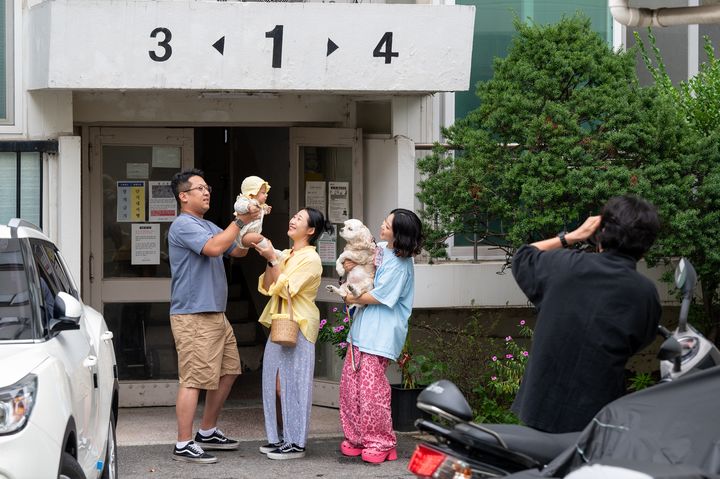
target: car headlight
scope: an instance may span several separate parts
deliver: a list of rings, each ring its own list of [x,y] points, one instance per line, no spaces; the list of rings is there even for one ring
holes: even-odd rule
[[[33,374],[29,374],[15,384],[6,387],[0,388],[0,435],[12,434],[20,431],[27,423],[35,402],[37,390],[37,376]]]

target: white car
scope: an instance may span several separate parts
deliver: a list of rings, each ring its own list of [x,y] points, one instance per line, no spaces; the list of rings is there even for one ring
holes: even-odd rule
[[[118,402],[117,371],[111,333],[100,313],[82,303],[78,290],[57,248],[37,227],[16,218],[0,228],[0,479],[55,478],[112,478],[117,476],[115,432]]]

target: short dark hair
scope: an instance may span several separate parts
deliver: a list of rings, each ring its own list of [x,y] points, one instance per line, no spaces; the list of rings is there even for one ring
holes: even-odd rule
[[[413,212],[406,209],[398,208],[391,211],[390,214],[393,214],[392,227],[394,240],[393,247],[395,255],[399,257],[411,257],[421,253],[423,241],[422,224],[418,216]]]
[[[179,193],[186,190],[189,185],[189,178],[196,176],[202,177],[204,180],[204,173],[201,169],[192,168],[194,169],[185,170],[175,174],[171,181],[171,188],[176,200],[177,204],[180,206]]]
[[[315,228],[315,231],[309,239],[309,244],[314,246],[323,232],[333,233],[333,224],[326,220],[323,214],[317,209],[310,207],[305,207],[304,209],[308,214],[308,227]]]
[[[603,250],[614,250],[631,256],[638,260],[643,257],[653,244],[660,229],[660,221],[655,206],[640,197],[629,195],[612,197],[604,206],[601,213],[601,222],[598,230],[597,239]]]

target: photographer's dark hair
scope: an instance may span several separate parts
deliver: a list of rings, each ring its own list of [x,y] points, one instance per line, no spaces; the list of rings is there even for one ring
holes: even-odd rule
[[[180,207],[179,193],[185,191],[190,185],[189,179],[194,176],[198,176],[204,178],[204,173],[202,170],[194,168],[195,169],[186,170],[175,174],[171,181],[171,188],[177,203]]]
[[[603,250],[614,250],[632,256],[637,260],[641,259],[654,243],[660,228],[660,222],[655,206],[640,197],[627,195],[610,198],[601,211],[601,222],[598,230],[597,239]]]
[[[314,246],[323,232],[332,233],[333,229],[332,223],[326,220],[323,214],[315,208],[309,207],[303,208],[308,214],[308,227],[315,228],[313,235],[309,239],[309,244]]]
[[[418,216],[413,212],[406,209],[399,208],[391,211],[390,214],[393,214],[392,226],[394,241],[393,245],[395,255],[399,257],[411,257],[421,253],[423,241],[422,224]]]

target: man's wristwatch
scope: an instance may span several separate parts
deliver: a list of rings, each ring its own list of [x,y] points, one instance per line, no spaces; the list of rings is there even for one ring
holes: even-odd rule
[[[567,248],[570,246],[565,237],[566,233],[564,232],[562,232],[557,235],[557,236],[559,239],[563,248]]]
[[[242,229],[245,225],[245,224],[240,218],[236,218],[234,221],[238,228]]]
[[[272,267],[271,268],[279,264],[279,260],[277,258],[269,261],[268,262],[268,267]]]

